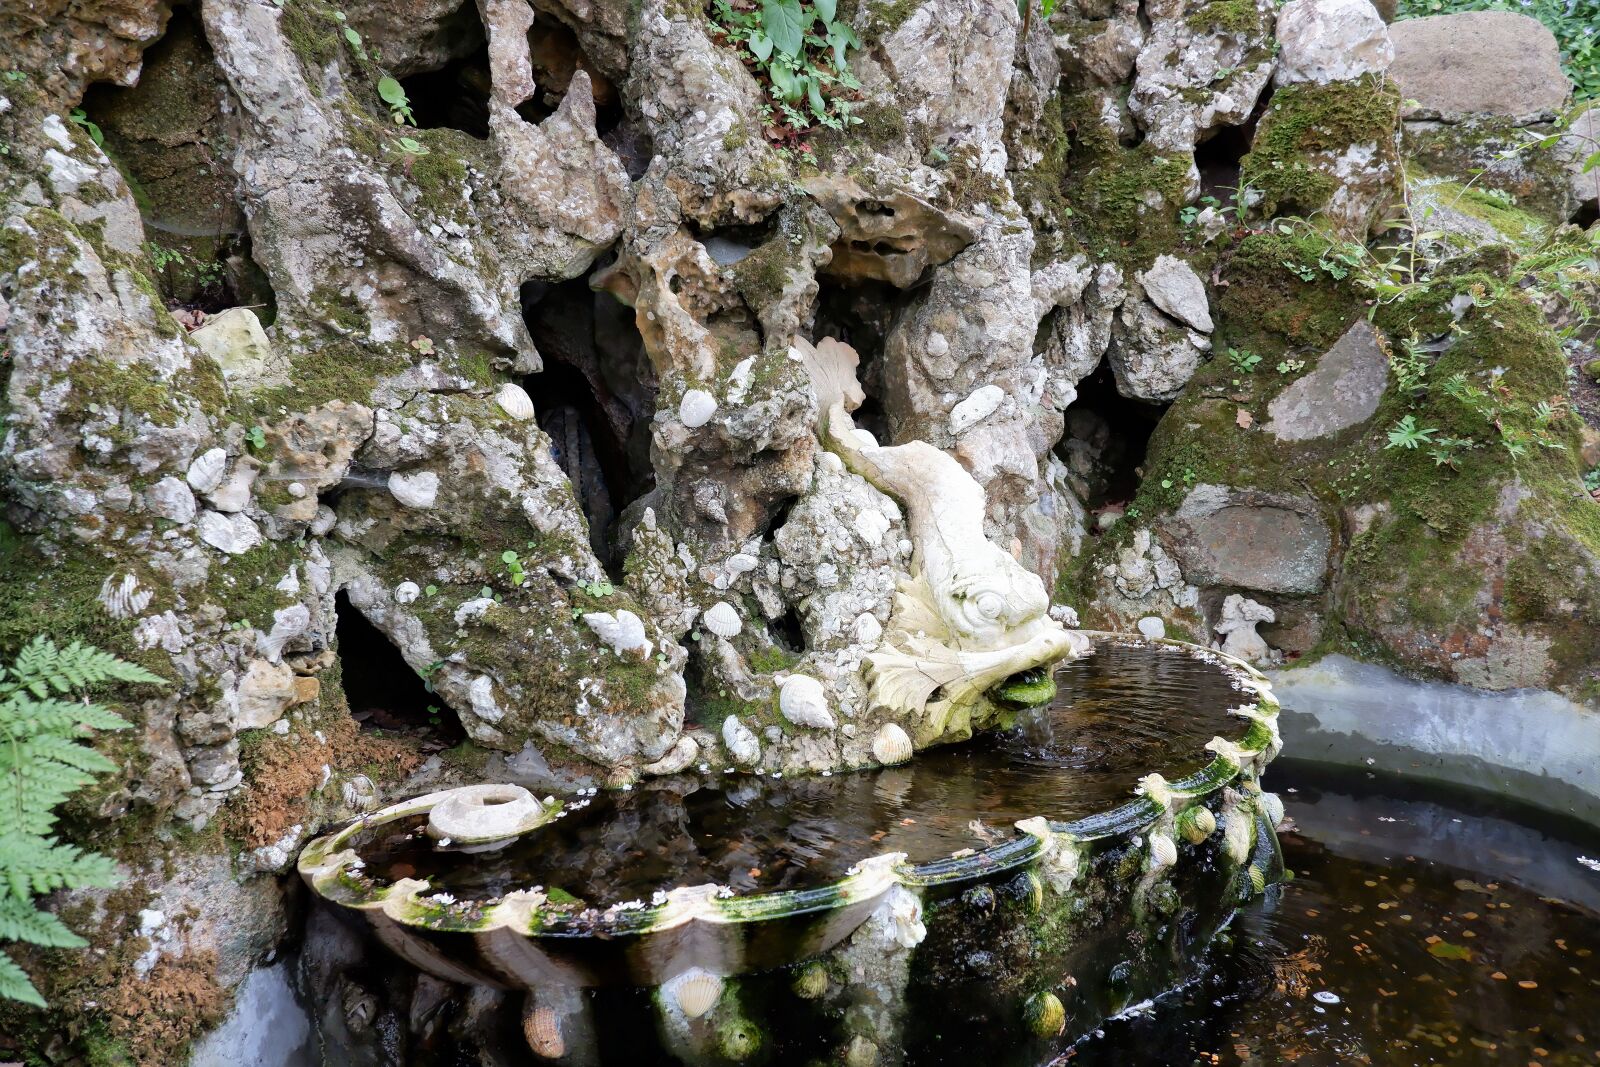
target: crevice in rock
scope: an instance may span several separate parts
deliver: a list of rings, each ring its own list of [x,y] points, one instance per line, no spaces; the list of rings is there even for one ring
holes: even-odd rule
[[[1578,210],[1574,213],[1569,221],[1580,228],[1586,230],[1600,220],[1600,200],[1591,200],[1580,206]]]
[[[487,46],[485,42],[464,56],[454,59],[437,69],[415,73],[401,79],[417,127],[424,129],[452,128],[479,140],[488,139],[491,78]]]
[[[1211,137],[1196,146],[1194,154],[1195,163],[1200,176],[1202,196],[1211,196],[1224,203],[1230,202],[1239,185],[1242,158],[1249,152],[1256,120],[1252,117],[1251,121],[1242,126],[1223,126],[1214,131]]]
[[[533,97],[518,107],[518,113],[526,120],[537,123],[555,112],[563,100],[575,71],[582,70],[588,74],[596,109],[596,131],[603,139],[622,123],[624,114],[620,93],[589,59],[573,31],[558,19],[540,11],[528,33],[532,73],[537,90]]]
[[[456,714],[407,663],[400,652],[351,602],[343,590],[336,595],[336,648],[339,656],[340,678],[353,717],[363,730],[389,730],[422,736],[444,747],[454,746],[467,736]]]
[[[797,608],[791,605],[784,613],[775,619],[769,620],[767,627],[768,633],[775,645],[787,652],[797,655],[803,655],[807,649],[804,627]]]
[[[1066,429],[1055,451],[1068,470],[1067,482],[1091,515],[1121,515],[1138,490],[1150,437],[1167,407],[1126,398],[1117,390],[1114,375],[1108,364],[1103,360],[1093,373],[1078,384],[1078,398],[1065,412]]]
[[[630,310],[608,294],[593,292],[584,278],[556,285],[531,283],[523,288],[523,315],[543,359],[543,371],[527,376],[523,383],[535,405],[538,424],[551,438],[553,455],[568,477],[589,525],[591,545],[616,579],[625,553],[619,551],[612,531],[625,506],[654,487],[654,474],[649,459],[649,426],[654,414],[655,380]]]
[[[812,338],[834,337],[851,345],[861,357],[857,375],[866,399],[854,415],[855,426],[870,432],[881,442],[891,441],[891,429],[884,403],[885,391],[883,351],[898,309],[907,299],[903,292],[884,282],[861,280],[845,284],[819,276],[819,291]]]

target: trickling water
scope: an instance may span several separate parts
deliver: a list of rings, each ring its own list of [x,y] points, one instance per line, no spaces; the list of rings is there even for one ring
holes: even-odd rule
[[[374,878],[420,877],[461,899],[482,899],[538,885],[599,905],[649,898],[655,890],[706,883],[727,884],[739,892],[798,889],[836,880],[862,858],[899,850],[917,864],[966,848],[981,849],[1013,835],[1015,821],[1037,815],[1067,820],[1106,811],[1130,799],[1138,777],[1156,769],[1175,779],[1210,761],[1203,745],[1216,735],[1237,736],[1245,724],[1226,710],[1248,701],[1218,666],[1177,651],[1109,645],[1057,672],[1058,695],[1050,705],[1021,715],[1015,728],[964,745],[928,750],[907,765],[857,773],[787,780],[742,774],[662,779],[634,791],[602,793],[587,806],[493,854],[464,857],[437,853],[423,832],[423,817],[388,825],[357,846]]]

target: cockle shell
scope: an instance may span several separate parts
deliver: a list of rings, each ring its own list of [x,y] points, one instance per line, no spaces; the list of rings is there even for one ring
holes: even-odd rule
[[[662,989],[687,1018],[694,1019],[703,1016],[713,1008],[722,994],[724,984],[723,979],[697,966],[665,982]]]
[[[1285,815],[1285,809],[1282,799],[1275,793],[1263,792],[1258,799],[1258,805],[1263,814],[1267,817],[1271,825],[1276,828],[1283,822]]]
[[[507,383],[500,387],[495,397],[495,402],[507,415],[519,421],[528,421],[535,418],[535,407],[527,392],[519,384]]]
[[[415,582],[405,581],[398,584],[393,591],[393,598],[396,603],[404,605],[415,602],[421,594],[421,589]]]
[[[525,1012],[523,1022],[524,1035],[531,1050],[538,1056],[549,1059],[561,1058],[565,1053],[566,1048],[560,1025],[560,1016],[548,1006],[539,1006]]]
[[[369,777],[363,774],[357,774],[341,783],[341,798],[346,807],[358,813],[373,810],[377,805],[377,793],[375,785]]]
[[[760,759],[760,744],[754,733],[735,716],[730,715],[725,719],[722,729],[722,738],[734,762],[743,765],[752,765]]]
[[[857,643],[867,646],[875,645],[882,636],[883,632],[882,625],[872,613],[864,613],[856,619],[852,629],[853,638]]]
[[[834,717],[829,709],[826,692],[819,681],[807,675],[792,674],[782,684],[779,694],[779,710],[786,719],[797,725],[820,729],[833,729],[836,725]]]
[[[1149,846],[1150,864],[1152,869],[1158,869],[1172,866],[1176,864],[1178,856],[1176,844],[1170,836],[1160,832],[1149,834]]]
[[[701,625],[707,630],[720,637],[731,638],[739,634],[743,627],[743,622],[736,609],[725,601],[719,601],[703,612],[701,616]]]
[[[873,757],[881,764],[888,765],[900,763],[910,759],[914,751],[911,739],[903,728],[894,723],[885,723],[878,731],[874,738],[872,746]]]
[[[1203,842],[1215,831],[1217,824],[1214,814],[1207,808],[1202,805],[1198,805],[1185,811],[1178,820],[1179,829],[1187,841],[1197,845]]]
[[[100,589],[99,600],[107,614],[116,619],[129,619],[140,615],[149,604],[154,591],[140,587],[138,579],[134,574],[128,573],[118,580],[116,575],[108,576]]]
[[[206,494],[216,489],[221,482],[227,466],[227,454],[222,448],[213,448],[199,456],[190,464],[186,476],[188,483],[195,492]]]
[[[689,389],[684,393],[679,406],[679,418],[685,427],[693,429],[704,425],[714,416],[718,408],[718,401],[710,393],[700,389]]]
[[[843,1059],[846,1067],[877,1067],[880,1060],[880,1051],[878,1045],[864,1035],[856,1034],[845,1048]]]

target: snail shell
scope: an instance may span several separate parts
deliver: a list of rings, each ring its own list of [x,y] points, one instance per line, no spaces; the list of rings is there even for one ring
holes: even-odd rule
[[[779,709],[785,718],[797,725],[820,729],[834,729],[835,720],[829,708],[826,693],[821,683],[810,676],[795,674],[790,676],[783,682],[779,695]]]
[[[719,601],[703,612],[700,620],[703,627],[711,633],[724,638],[732,638],[741,632],[744,623],[733,606],[724,601]]]
[[[696,967],[684,972],[665,983],[663,989],[674,1001],[687,1018],[694,1019],[703,1016],[713,1008],[722,994],[724,984],[723,979],[701,968]]]
[[[872,748],[873,756],[880,764],[889,765],[900,763],[910,759],[913,754],[913,745],[906,731],[896,723],[885,723],[878,731],[873,741]]]
[[[718,408],[718,402],[710,393],[700,389],[690,389],[685,392],[679,404],[679,418],[685,427],[693,429],[704,425],[714,416]]]
[[[495,397],[496,404],[510,417],[519,421],[530,421],[536,416],[533,401],[522,387],[513,383],[506,383],[500,387]]]

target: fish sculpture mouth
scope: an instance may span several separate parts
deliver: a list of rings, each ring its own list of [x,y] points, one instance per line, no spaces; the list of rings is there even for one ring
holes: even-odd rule
[[[1055,664],[1042,664],[1012,674],[990,690],[989,697],[1002,705],[1018,709],[1032,708],[1049,704],[1056,696],[1057,688],[1054,678]]]

